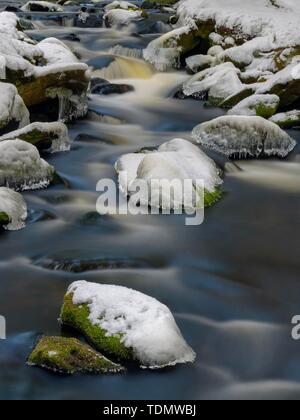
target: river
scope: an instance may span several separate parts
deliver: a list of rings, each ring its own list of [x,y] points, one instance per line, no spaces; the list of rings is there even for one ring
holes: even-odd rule
[[[291,339],[291,318],[300,312],[299,246],[300,220],[300,150],[299,146],[285,161],[261,160],[235,162],[241,170],[214,153],[209,153],[225,171],[223,199],[205,212],[205,222],[199,226],[185,226],[184,216],[172,215],[120,216],[101,216],[96,213],[96,183],[103,178],[115,179],[114,162],[123,154],[148,146],[156,146],[175,137],[189,139],[192,128],[199,123],[223,114],[223,110],[205,107],[201,101],[173,99],[173,93],[188,76],[184,70],[159,74],[134,51],[129,58],[128,48],[141,51],[157,34],[139,34],[107,28],[73,27],[72,15],[62,20],[55,20],[52,15],[31,14],[37,29],[27,32],[37,40],[52,36],[64,40],[84,61],[94,65],[94,75],[107,78],[115,83],[127,83],[136,88],[134,92],[110,96],[90,95],[88,117],[69,124],[72,147],[70,152],[43,156],[54,166],[66,184],[24,193],[30,212],[26,229],[17,232],[3,233],[0,237],[0,313],[7,318],[8,339],[0,342],[0,399],[168,399],[253,398],[300,398],[300,342]],[[131,367],[125,375],[64,377],[26,366],[25,360],[39,334],[60,334],[60,326],[57,320],[65,291],[70,283],[80,279],[107,284],[115,284],[133,288],[156,298],[170,307],[187,341],[197,353],[196,364],[179,366],[161,371],[149,371]],[[96,269],[80,272],[64,271],[62,265],[66,262],[96,262]],[[290,134],[299,141],[300,132],[293,129]],[[105,60],[112,65],[103,69]]]

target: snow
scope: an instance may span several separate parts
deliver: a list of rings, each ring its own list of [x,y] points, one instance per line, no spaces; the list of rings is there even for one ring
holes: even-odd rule
[[[238,76],[239,70],[235,68],[232,63],[224,63],[217,66],[202,71],[196,74],[190,79],[185,82],[183,86],[183,91],[185,95],[189,96],[193,95],[202,98],[206,96],[206,94],[215,101],[221,101],[221,102],[231,95],[236,94],[243,89],[244,85],[240,80]]]
[[[71,146],[70,140],[68,135],[68,131],[67,127],[64,123],[60,122],[45,123],[35,122],[24,127],[20,129],[9,133],[1,137],[0,138],[0,142],[11,139],[17,139],[36,130],[43,133],[49,133],[49,136],[53,136],[57,137],[52,141],[50,152],[54,153],[58,152],[69,151]]]
[[[133,349],[135,356],[143,367],[154,368],[161,368],[181,363],[193,362],[196,355],[184,340],[171,312],[167,307],[155,299],[132,289],[120,286],[91,283],[84,281],[77,281],[70,285],[68,292],[73,294],[73,301],[75,305],[87,304],[90,312],[89,319],[93,325],[97,325],[107,331],[107,336],[122,335],[121,342],[127,347]]]
[[[198,207],[203,199],[203,191],[198,190],[195,186],[195,181],[203,181],[205,189],[213,193],[222,182],[218,169],[213,160],[212,160],[195,145],[184,139],[175,139],[163,144],[155,152],[128,154],[121,157],[116,163],[116,170],[119,174],[119,178],[120,190],[125,194],[130,194],[136,191],[140,180],[146,181],[151,191],[152,197],[141,195],[141,205],[148,205],[150,200],[153,207],[168,209],[178,209],[184,207],[194,209]],[[176,181],[183,194],[178,196],[175,194],[170,197],[170,190],[162,188],[152,183],[157,180]],[[191,192],[184,189],[184,180],[193,180],[193,192],[192,202],[188,194]]]
[[[136,10],[139,8],[136,5],[130,2],[124,1],[120,1],[116,0],[105,6],[105,11],[107,12],[114,9],[133,10],[133,9]]]
[[[286,133],[275,124],[260,117],[238,116],[223,116],[202,124],[194,128],[192,135],[193,139],[203,146],[221,153],[227,156],[237,154],[242,157],[247,156],[256,157],[262,154],[267,156],[276,155],[284,157],[295,148],[296,142]]]
[[[264,109],[269,109],[271,113],[275,113],[279,105],[280,99],[277,95],[270,95],[266,94],[264,95],[252,95],[247,98],[243,100],[237,105],[228,111],[228,115],[234,115],[257,116],[257,110],[261,107],[266,108]]]
[[[124,25],[128,24],[133,20],[141,18],[143,12],[139,11],[135,11],[119,9],[112,9],[114,10],[110,10],[104,14],[103,19],[107,20],[110,24],[111,25],[115,26],[120,25]]]
[[[191,56],[186,59],[186,63],[187,67],[193,72],[196,73],[202,70],[207,67],[211,67],[211,66],[214,62],[214,57],[213,57],[209,55],[203,55],[199,55]]]
[[[10,84],[0,83],[0,95],[1,99],[0,104],[0,127],[4,127],[11,121],[15,121],[19,123],[19,127],[23,127],[29,123],[29,112],[26,107],[15,86]]]
[[[0,185],[19,190],[37,189],[47,187],[52,180],[55,172],[53,167],[48,164],[45,160],[41,159],[37,148],[29,143],[17,139],[15,140],[8,140],[0,142]]]
[[[30,11],[31,9],[31,5],[38,5],[42,7],[46,10],[50,12],[59,12],[63,11],[63,8],[60,6],[56,4],[50,2],[42,1],[29,1],[23,6],[21,8],[22,11]]]
[[[8,225],[3,228],[10,230],[19,230],[25,227],[25,221],[27,217],[27,206],[24,199],[23,199],[22,195],[14,191],[4,187],[0,187],[0,212],[6,213],[10,219],[10,221]]]
[[[276,114],[272,116],[269,120],[270,121],[279,125],[287,125],[285,124],[292,126],[294,122],[295,125],[300,125],[300,111],[298,110],[291,110],[293,111],[289,111]]]
[[[192,30],[196,28],[193,22],[192,25],[189,24],[179,28],[177,28],[155,39],[148,44],[147,48],[143,50],[143,55],[145,60],[149,62],[155,66],[157,70],[164,71],[170,68],[180,66],[180,59],[182,48],[179,44],[179,40],[182,35],[187,34]]]
[[[6,68],[16,71],[23,71],[25,77],[38,77],[53,73],[75,70],[80,70],[84,71],[88,70],[88,66],[83,63],[79,63],[77,59],[67,46],[60,41],[54,38],[48,38],[37,44],[22,32],[17,30],[18,19],[13,13],[3,12],[0,15],[0,73],[6,78],[5,72]],[[41,58],[46,59],[48,65],[40,65]]]
[[[177,11],[180,17],[181,22],[184,26],[186,20],[193,19],[204,21],[211,19],[215,21],[217,28],[224,27],[228,29],[232,29],[235,33],[253,38],[258,37],[266,37],[274,41],[274,48],[300,45],[300,35],[299,31],[300,21],[300,4],[298,0],[244,0],[241,7],[241,0],[182,0],[179,5]]]

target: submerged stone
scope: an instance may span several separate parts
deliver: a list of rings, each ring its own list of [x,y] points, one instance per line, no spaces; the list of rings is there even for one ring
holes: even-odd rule
[[[78,281],[71,285],[65,297],[61,313],[61,324],[74,328],[86,337],[89,342],[98,350],[119,360],[137,360],[143,367],[154,368],[161,368],[179,363],[186,363],[195,361],[195,354],[185,341],[182,336],[171,313],[167,307],[156,300],[148,296],[134,290],[119,286],[102,285],[83,281]]]
[[[28,358],[27,365],[41,367],[56,373],[69,374],[71,375],[76,373],[99,374],[116,373],[123,372],[124,368],[121,366],[112,362],[93,349],[89,346],[74,338],[58,337],[42,337]]]

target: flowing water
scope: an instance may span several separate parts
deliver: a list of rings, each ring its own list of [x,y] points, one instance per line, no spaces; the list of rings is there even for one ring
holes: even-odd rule
[[[216,155],[211,154],[225,171],[224,197],[218,204],[206,211],[204,224],[196,227],[186,227],[183,216],[97,216],[96,211],[96,183],[102,178],[116,179],[113,164],[121,155],[148,146],[155,146],[175,137],[190,139],[190,132],[195,125],[221,115],[223,110],[204,107],[200,101],[172,99],[173,94],[188,75],[182,71],[159,73],[141,59],[139,53],[156,34],[139,35],[130,32],[103,28],[72,28],[72,17],[68,22],[35,18],[37,29],[28,33],[36,39],[52,36],[62,39],[85,61],[93,65],[94,75],[134,86],[135,92],[110,96],[90,95],[88,117],[70,124],[69,129],[73,143],[71,152],[45,156],[65,181],[64,185],[53,186],[46,190],[24,194],[31,213],[25,230],[0,235],[0,313],[7,318],[8,339],[0,342],[0,398],[42,399],[158,399],[251,398],[300,398],[300,342],[291,339],[291,318],[300,312],[299,250],[300,170],[299,148],[285,161],[249,161],[230,163]],[[197,353],[196,363],[159,371],[148,371],[130,367],[126,375],[57,377],[42,370],[25,366],[25,359],[39,334],[60,334],[60,327],[57,321],[64,293],[71,282],[79,279],[134,288],[156,298],[170,307],[186,339]],[[300,140],[299,131],[291,131],[291,135]]]

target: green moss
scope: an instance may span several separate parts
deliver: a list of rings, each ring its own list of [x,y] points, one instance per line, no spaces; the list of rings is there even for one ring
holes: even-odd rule
[[[222,198],[223,194],[221,190],[219,189],[217,189],[213,192],[209,192],[209,191],[205,189],[204,198],[204,203],[205,207],[210,207],[213,205]]]
[[[120,335],[110,336],[106,336],[106,331],[99,326],[92,324],[89,319],[90,312],[87,304],[77,305],[73,305],[73,294],[67,294],[64,299],[64,303],[61,312],[61,320],[63,325],[73,328],[79,332],[98,350],[119,360],[129,360],[134,358],[133,351],[122,344]]]
[[[279,103],[278,105],[268,105],[263,103],[259,103],[254,107],[255,109],[256,115],[267,119],[274,115],[277,111]]]
[[[8,225],[10,222],[11,221],[9,216],[4,212],[0,212],[0,227]]]
[[[58,373],[73,374],[77,372],[98,374],[99,373],[115,373],[124,370],[121,366],[114,363],[95,351],[89,346],[74,338],[56,337],[42,337],[28,358],[28,364],[32,366],[38,366]]]

